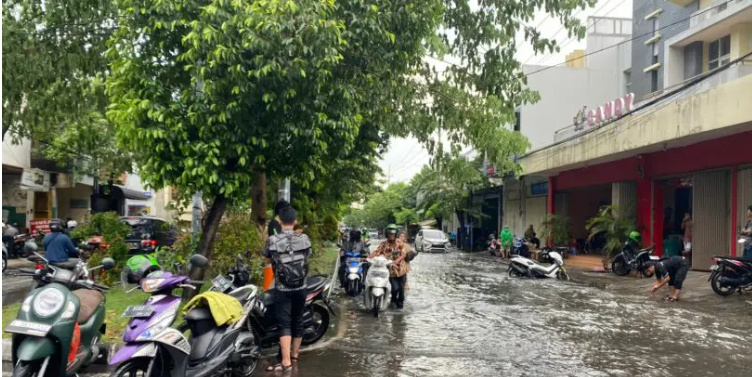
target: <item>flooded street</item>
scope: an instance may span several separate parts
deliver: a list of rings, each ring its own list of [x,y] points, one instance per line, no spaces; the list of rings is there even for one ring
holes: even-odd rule
[[[374,318],[363,309],[361,295],[355,299],[341,297],[341,308],[335,321],[345,321],[339,334],[324,347],[301,354],[299,368],[292,374],[303,376],[654,376],[752,376],[752,308],[748,305],[716,315],[713,311],[713,302],[698,308],[696,303],[683,302],[672,304],[636,295],[627,295],[579,284],[547,280],[520,280],[507,277],[505,265],[484,255],[451,254],[422,254],[412,263],[413,271],[409,276],[410,291],[403,311],[389,309],[379,318]],[[260,370],[256,375],[268,375]]]

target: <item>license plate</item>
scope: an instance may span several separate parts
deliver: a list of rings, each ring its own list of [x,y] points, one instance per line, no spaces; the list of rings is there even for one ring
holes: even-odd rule
[[[14,320],[6,327],[5,331],[10,333],[14,333],[33,336],[44,337],[49,332],[52,327],[51,325],[37,323],[20,320]]]
[[[140,243],[136,242],[131,242],[127,244],[130,249],[139,249],[140,247]]]
[[[125,311],[122,316],[126,318],[136,318],[149,317],[155,310],[154,306],[148,305],[137,305],[133,306],[129,306]]]
[[[212,285],[217,291],[222,292],[223,292],[230,288],[232,283],[231,283],[229,279],[222,275],[219,275],[212,280]]]

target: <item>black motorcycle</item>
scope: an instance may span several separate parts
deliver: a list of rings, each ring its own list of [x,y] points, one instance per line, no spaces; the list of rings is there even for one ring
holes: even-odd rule
[[[717,256],[712,259],[716,264],[711,267],[711,274],[708,280],[711,284],[713,291],[720,296],[728,296],[735,292],[742,293],[743,290],[752,290],[752,258],[748,257],[739,257]],[[738,243],[745,245],[745,251],[751,246],[746,237],[742,237]]]
[[[304,332],[302,345],[310,345],[319,341],[327,332],[330,322],[330,313],[334,316],[334,312],[330,306],[327,294],[331,283],[327,276],[312,276],[308,278],[306,287],[307,293],[305,310],[303,314],[303,322]],[[248,324],[254,330],[254,334],[260,339],[261,348],[273,347],[279,340],[279,331],[274,314],[274,295],[277,289],[271,289],[256,297],[250,298],[239,292],[238,298],[244,306],[248,299],[255,299],[252,315],[248,317]],[[236,265],[228,271],[228,276],[219,275],[212,282],[212,289],[233,295],[233,291],[247,285],[250,279],[250,267],[244,263],[242,257],[238,256]]]
[[[653,246],[639,250],[637,254],[635,255],[625,247],[619,254],[615,256],[611,263],[612,272],[620,276],[625,276],[634,270],[640,272],[645,277],[653,276],[648,271],[649,264],[648,263],[651,259],[651,255],[655,247]]]

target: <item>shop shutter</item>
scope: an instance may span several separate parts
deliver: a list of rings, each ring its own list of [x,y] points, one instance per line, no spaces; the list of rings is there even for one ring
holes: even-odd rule
[[[555,193],[554,204],[554,214],[562,216],[569,216],[568,209],[568,198],[566,192]]]
[[[699,270],[709,270],[712,263],[711,258],[716,255],[729,255],[730,249],[729,237],[730,233],[730,211],[729,204],[730,190],[728,170],[696,173],[693,177],[693,247],[692,268]]]
[[[752,167],[746,167],[738,169],[737,186],[737,229],[733,230],[737,233],[747,223],[747,210],[748,206],[752,205]],[[734,242],[734,244],[737,249],[737,255],[740,256],[743,254],[743,247]]]
[[[526,221],[523,225],[524,229],[521,235],[524,235],[524,230],[526,230],[529,225],[532,224],[539,238],[541,234],[541,225],[546,215],[546,205],[547,197],[534,197],[532,198],[526,198]]]

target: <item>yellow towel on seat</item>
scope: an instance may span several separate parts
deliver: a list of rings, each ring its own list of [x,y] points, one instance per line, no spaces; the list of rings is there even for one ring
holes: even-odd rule
[[[185,314],[191,309],[195,307],[208,307],[217,325],[220,326],[237,322],[243,315],[243,307],[237,299],[221,292],[207,291],[196,296],[187,303],[183,309],[183,314]]]

